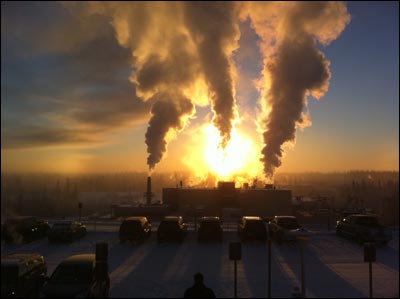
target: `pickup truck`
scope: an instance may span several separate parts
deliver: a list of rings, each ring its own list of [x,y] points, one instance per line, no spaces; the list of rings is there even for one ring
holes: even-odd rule
[[[392,233],[390,228],[384,226],[379,223],[377,216],[373,215],[353,214],[346,217],[341,220],[337,221],[336,230],[336,235],[341,236],[348,237],[356,241],[361,244],[365,242],[374,242],[386,244],[392,239]]]

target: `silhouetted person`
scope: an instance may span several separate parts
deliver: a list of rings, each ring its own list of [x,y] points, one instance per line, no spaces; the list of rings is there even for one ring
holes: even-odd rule
[[[203,281],[204,279],[202,274],[197,272],[194,276],[194,285],[186,290],[184,294],[184,298],[216,298],[214,292],[209,288],[204,285]]]

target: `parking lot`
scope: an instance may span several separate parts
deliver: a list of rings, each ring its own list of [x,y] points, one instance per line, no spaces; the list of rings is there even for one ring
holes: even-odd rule
[[[203,272],[205,279],[205,284],[213,289],[217,297],[233,297],[233,287],[234,267],[233,262],[229,260],[229,242],[238,241],[235,224],[224,224],[223,243],[198,243],[193,223],[190,225],[186,240],[181,244],[167,243],[157,245],[155,233],[158,224],[153,224],[153,235],[141,244],[124,243],[120,244],[118,238],[118,223],[87,223],[88,235],[72,243],[49,244],[46,238],[22,245],[7,245],[2,242],[1,254],[37,252],[45,256],[49,276],[60,261],[72,254],[85,253],[95,253],[95,243],[105,241],[109,243],[109,270],[111,282],[110,297],[182,297],[186,288],[192,285],[194,272]],[[363,247],[349,240],[337,237],[334,232],[320,227],[307,227],[310,234],[304,251],[306,291],[307,297],[343,298],[348,297],[356,298],[368,297],[368,264],[363,261]],[[238,297],[267,297],[267,245],[263,243],[244,243],[242,247],[242,260],[238,262]],[[272,297],[291,297],[294,286],[300,286],[300,251],[297,243],[284,243],[280,245],[272,243]],[[386,246],[377,247],[377,260],[373,265],[374,297],[399,297],[399,273],[398,228],[393,233],[393,240]]]

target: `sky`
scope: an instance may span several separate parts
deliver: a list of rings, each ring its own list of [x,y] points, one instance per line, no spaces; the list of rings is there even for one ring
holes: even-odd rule
[[[2,2],[1,21],[1,172],[64,172],[69,173],[135,171],[177,171],[209,168],[198,156],[203,154],[205,126],[213,124],[217,127],[215,144],[225,139],[234,139],[230,126],[234,127],[241,137],[232,150],[232,162],[238,161],[269,174],[269,163],[273,164],[272,172],[321,172],[359,170],[399,170],[399,3],[380,2],[346,2],[347,12],[338,17],[314,18],[311,8],[288,8],[286,31],[276,30],[276,52],[267,57],[269,43],[255,6],[248,8],[250,18],[236,17],[235,5],[228,3],[213,7],[174,4],[179,6],[145,3],[142,8],[134,5],[124,8],[107,4],[98,7],[52,2]],[[272,146],[266,147],[262,158],[263,139],[274,145],[274,122],[257,122],[265,111],[260,100],[269,83],[261,82],[261,74],[272,76],[271,91],[266,96],[280,94],[279,85],[288,78],[289,88],[298,84],[307,73],[292,77],[285,64],[296,49],[296,35],[303,35],[290,27],[304,16],[305,36],[318,36],[317,48],[311,50],[321,61],[321,78],[305,88],[319,100],[310,97],[293,123],[294,136],[280,141],[272,157],[268,156]],[[307,54],[298,56],[302,67],[308,68]],[[275,72],[264,65],[265,60],[275,63]],[[213,13],[219,26],[207,25]],[[182,27],[180,18],[173,15],[184,9]],[[264,11],[273,15],[273,4]],[[287,16],[277,15],[278,20]],[[318,26],[312,22],[318,19]],[[232,107],[230,99],[236,102]],[[283,158],[278,157],[283,150]]]

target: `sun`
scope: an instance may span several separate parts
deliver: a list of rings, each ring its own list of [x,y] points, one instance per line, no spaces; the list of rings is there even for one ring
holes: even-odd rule
[[[220,145],[220,135],[218,129],[211,124],[200,126],[198,131],[193,134],[194,144],[189,150],[189,152],[184,159],[185,164],[187,164],[196,175],[205,177],[208,174],[213,174],[220,180],[230,180],[240,174],[255,175],[259,167],[259,152],[252,139],[248,136],[234,128],[231,132],[231,138],[224,150]]]

